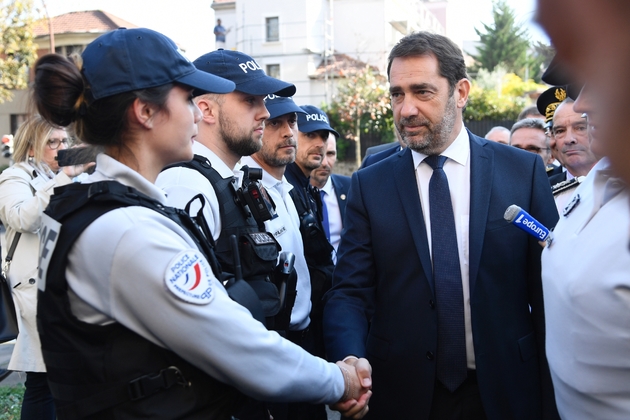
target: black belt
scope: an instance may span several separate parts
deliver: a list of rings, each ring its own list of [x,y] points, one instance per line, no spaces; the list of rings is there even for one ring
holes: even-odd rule
[[[307,337],[310,331],[309,327],[305,328],[305,329],[297,331],[292,331],[290,330],[286,331],[286,338],[292,342],[297,344],[298,343],[299,343]]]

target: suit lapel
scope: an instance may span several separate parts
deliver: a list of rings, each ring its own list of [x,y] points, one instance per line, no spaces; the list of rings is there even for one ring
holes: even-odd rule
[[[397,158],[394,158],[390,165],[398,192],[401,200],[405,215],[410,227],[412,237],[425,275],[429,282],[434,293],[434,288],[432,272],[432,264],[429,252],[426,229],[419,194],[415,171],[411,152],[408,148],[403,151],[399,152]]]
[[[343,221],[345,214],[345,209],[347,194],[345,187],[342,182],[339,181],[335,174],[331,174],[331,181],[336,195],[339,208],[340,212],[341,220]]]
[[[493,151],[486,147],[484,143],[469,132],[468,131],[470,142],[471,166],[470,204],[469,227],[469,282],[471,297],[474,290],[479,269],[481,254],[483,245],[493,179],[494,164],[493,163],[494,155]]]

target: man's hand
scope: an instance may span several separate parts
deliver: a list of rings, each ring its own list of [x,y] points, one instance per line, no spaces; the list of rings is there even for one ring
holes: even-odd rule
[[[340,412],[345,417],[356,419],[362,418],[369,410],[368,403],[372,393],[371,389],[372,385],[371,375],[372,371],[370,364],[366,359],[351,357],[337,363],[344,375],[345,389],[344,395],[340,401],[330,407],[332,409]]]

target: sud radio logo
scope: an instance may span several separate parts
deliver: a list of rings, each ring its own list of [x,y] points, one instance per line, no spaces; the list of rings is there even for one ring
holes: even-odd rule
[[[195,251],[184,251],[176,256],[169,265],[166,272],[165,282],[169,290],[179,298],[190,303],[201,304],[209,303],[212,298],[211,270],[206,260]]]

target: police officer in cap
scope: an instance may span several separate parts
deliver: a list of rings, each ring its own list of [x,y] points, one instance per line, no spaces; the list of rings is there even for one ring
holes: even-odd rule
[[[334,266],[332,257],[333,248],[326,236],[322,223],[323,219],[323,204],[319,190],[310,184],[310,176],[312,171],[322,165],[329,133],[339,137],[338,133],[330,126],[328,117],[324,111],[312,105],[305,105],[300,107],[305,113],[298,113],[298,138],[295,162],[287,165],[285,175],[288,182],[294,187],[291,193],[300,217],[302,234],[306,258],[309,268],[311,279],[311,298],[313,305],[311,313],[311,328],[317,336],[317,349],[315,354],[324,356],[323,334],[321,324],[323,313],[323,296],[332,284],[332,273]]]
[[[268,230],[272,232],[284,250],[291,251],[295,256],[295,265],[297,273],[297,293],[291,314],[290,329],[285,333],[288,339],[313,354],[319,351],[318,344],[317,328],[313,328],[313,317],[311,297],[311,274],[305,256],[305,247],[300,230],[301,221],[291,191],[296,189],[285,179],[286,167],[295,160],[298,137],[298,115],[306,113],[292,99],[270,95],[264,100],[271,117],[266,121],[262,149],[250,157],[244,157],[242,163],[255,167],[260,167],[263,171],[262,182],[275,203],[278,217],[265,223]],[[327,416],[325,406],[320,404],[291,403],[293,404],[274,404],[269,408],[275,420],[289,420],[293,419],[312,420],[325,420]]]
[[[235,91],[225,94],[196,92],[194,100],[202,113],[198,134],[193,145],[194,157],[192,161],[171,167],[161,173],[156,183],[166,191],[169,205],[183,209],[200,193],[206,202],[202,210],[212,238],[216,243],[216,251],[223,270],[231,276],[242,276],[255,291],[261,302],[261,308],[268,327],[284,329],[289,325],[275,325],[274,318],[280,310],[281,300],[272,276],[277,263],[279,246],[273,236],[264,231],[264,221],[273,217],[273,205],[268,202],[248,168],[236,168],[240,158],[260,150],[265,119],[270,115],[264,105],[264,97],[268,94],[289,96],[295,93],[295,86],[268,76],[256,61],[244,53],[219,49],[200,57],[192,63],[200,70],[230,80],[236,84]],[[236,273],[237,262],[240,262],[242,273]],[[232,236],[236,239],[238,246],[234,248]],[[196,205],[190,211],[197,212]]]
[[[562,418],[591,418],[624,419],[630,418],[630,372],[627,368],[628,343],[627,326],[630,321],[627,291],[629,287],[630,257],[628,242],[630,227],[630,190],[607,156],[598,161],[572,193],[553,232],[553,240],[542,253],[542,271],[547,337],[547,354],[558,410]],[[573,111],[587,118],[590,150],[595,154],[603,153],[601,133],[597,128],[605,118],[601,107],[596,105],[596,96],[602,92],[592,91],[593,85],[587,79],[573,105]],[[569,77],[559,75],[566,84]]]

